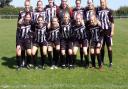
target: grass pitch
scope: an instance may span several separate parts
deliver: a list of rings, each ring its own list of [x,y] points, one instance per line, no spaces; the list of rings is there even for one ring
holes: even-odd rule
[[[70,70],[67,69],[63,70],[64,69],[50,70],[48,66],[45,70],[40,70],[42,69],[36,70],[32,69],[30,70],[24,69],[20,71],[16,71],[15,66],[16,65],[15,60],[15,42],[16,24],[16,20],[0,20],[0,89],[128,89],[128,19],[116,19],[115,22],[115,34],[113,38],[113,68],[111,71],[108,67],[108,63],[109,63],[107,55],[107,50],[106,53],[104,71],[102,72],[96,69],[85,69],[81,67],[77,67],[76,69]]]

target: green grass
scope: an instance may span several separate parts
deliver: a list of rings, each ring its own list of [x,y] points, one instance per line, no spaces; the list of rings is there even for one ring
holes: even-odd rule
[[[115,21],[115,34],[113,39],[114,43],[113,48],[113,68],[111,71],[108,67],[108,62],[107,51],[106,54],[105,61],[106,65],[104,67],[104,71],[102,72],[96,69],[85,69],[81,67],[77,67],[76,69],[72,70],[67,70],[69,69],[64,70],[60,69],[60,68],[56,70],[50,70],[48,66],[46,70],[40,70],[42,69],[36,70],[32,69],[30,70],[24,69],[20,71],[16,71],[15,66],[15,42],[16,24],[16,20],[0,20],[0,89],[128,89],[128,69],[127,71],[128,65],[128,19],[118,19],[116,20]]]

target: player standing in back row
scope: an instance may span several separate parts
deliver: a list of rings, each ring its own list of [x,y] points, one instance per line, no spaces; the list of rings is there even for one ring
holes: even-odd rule
[[[114,34],[114,19],[112,14],[112,10],[107,7],[107,0],[100,0],[100,7],[97,8],[97,16],[101,23],[101,28],[102,26],[104,36],[103,41],[103,45],[101,51],[101,59],[103,64],[104,62],[104,53],[105,43],[107,46],[108,52],[109,62],[109,66],[111,69],[112,65],[112,37]]]

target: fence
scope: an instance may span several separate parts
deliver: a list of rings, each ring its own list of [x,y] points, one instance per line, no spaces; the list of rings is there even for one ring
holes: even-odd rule
[[[18,15],[0,15],[0,19],[17,19],[18,17]],[[114,18],[128,18],[128,16],[114,16]]]
[[[0,19],[17,19],[18,17],[18,15],[0,15]]]

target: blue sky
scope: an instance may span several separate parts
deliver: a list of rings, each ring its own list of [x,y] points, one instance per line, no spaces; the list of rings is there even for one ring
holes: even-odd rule
[[[119,8],[121,6],[128,6],[128,0],[110,0],[106,1],[108,2],[108,7],[110,7],[110,8],[115,10]],[[21,6],[19,7],[24,6],[24,1],[26,0],[13,0],[11,3],[11,5],[13,5],[17,7],[19,6]],[[76,0],[68,0],[68,4],[71,6],[75,6],[75,2],[74,1]],[[31,0],[31,5],[34,7],[36,7],[36,4],[37,0]],[[98,6],[99,5],[99,1],[101,0],[94,0],[95,6]],[[82,0],[82,6],[86,6],[86,4],[87,0]],[[61,0],[55,0],[56,4],[59,5]],[[44,6],[48,3],[47,0],[43,0]]]

